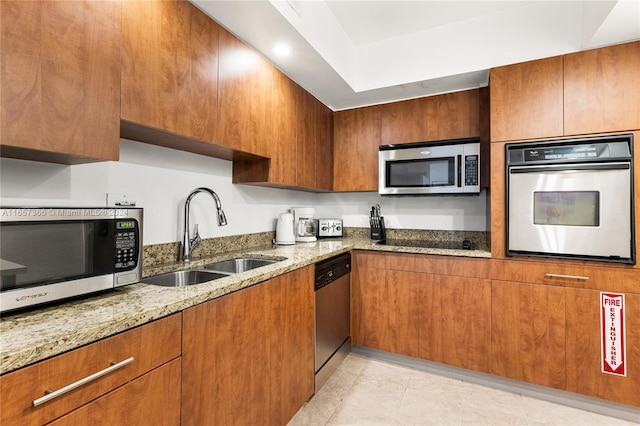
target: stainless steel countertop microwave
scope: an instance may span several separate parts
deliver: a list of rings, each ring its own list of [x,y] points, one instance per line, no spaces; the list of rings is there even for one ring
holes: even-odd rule
[[[428,142],[412,143],[392,145],[383,145],[379,147],[379,194],[384,195],[480,194],[480,177],[481,163],[479,138],[465,138]]]
[[[139,208],[108,208],[0,207],[0,244],[2,248],[0,263],[0,313],[92,293],[138,282],[142,276],[142,230],[143,210]]]

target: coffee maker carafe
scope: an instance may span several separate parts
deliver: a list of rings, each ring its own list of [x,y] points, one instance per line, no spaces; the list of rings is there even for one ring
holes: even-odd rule
[[[292,208],[291,211],[294,216],[294,224],[295,238],[297,242],[312,242],[316,241],[316,233],[317,235],[316,223],[313,217],[315,213],[315,208]]]

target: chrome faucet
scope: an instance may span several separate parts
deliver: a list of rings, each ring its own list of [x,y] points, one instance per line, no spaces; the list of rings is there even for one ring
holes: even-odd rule
[[[220,199],[214,191],[208,188],[201,187],[192,191],[188,196],[185,203],[184,214],[184,232],[182,244],[181,260],[185,262],[191,261],[191,252],[201,243],[201,238],[198,232],[198,227],[196,223],[194,230],[195,235],[191,238],[190,234],[189,214],[190,208],[190,202],[197,194],[202,192],[207,193],[212,196],[216,204],[218,225],[223,226],[227,225],[227,222],[225,214],[222,208]]]

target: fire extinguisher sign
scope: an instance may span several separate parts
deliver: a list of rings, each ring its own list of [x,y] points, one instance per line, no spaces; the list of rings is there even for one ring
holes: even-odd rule
[[[606,293],[601,291],[600,296],[601,319],[602,361],[602,372],[615,375],[626,376],[626,358],[625,335],[625,320],[624,294]]]

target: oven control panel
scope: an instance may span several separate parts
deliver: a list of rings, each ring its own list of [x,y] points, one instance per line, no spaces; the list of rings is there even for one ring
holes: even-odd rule
[[[556,164],[578,162],[603,161],[625,160],[631,158],[631,151],[628,135],[605,137],[576,139],[572,140],[558,140],[546,142],[507,144],[507,165]]]

